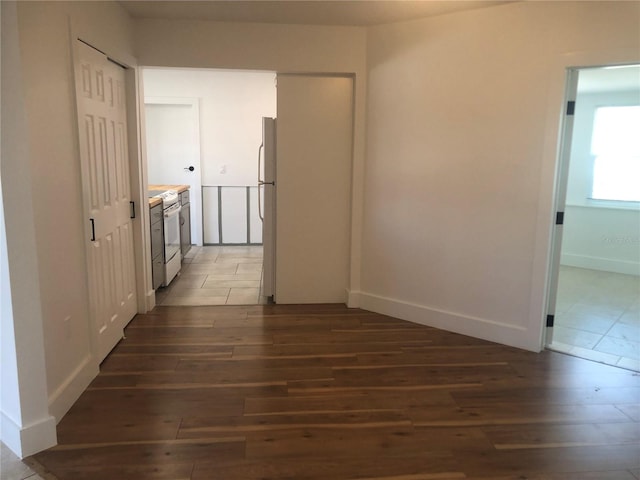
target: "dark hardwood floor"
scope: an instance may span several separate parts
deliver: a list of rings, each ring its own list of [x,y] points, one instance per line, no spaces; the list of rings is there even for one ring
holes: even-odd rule
[[[320,479],[433,480],[631,480],[640,478],[640,377],[633,372],[551,352],[535,354],[370,313],[334,305],[311,306],[199,307],[158,307],[150,314],[134,317],[123,340],[103,363],[101,373],[58,425],[58,446],[34,456],[41,472],[63,480],[143,479],[164,480],[303,480]]]

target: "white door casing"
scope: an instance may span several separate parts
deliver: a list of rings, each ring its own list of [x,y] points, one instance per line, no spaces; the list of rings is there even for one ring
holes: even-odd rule
[[[133,234],[131,216],[132,211],[127,136],[124,68],[112,62],[102,53],[78,40],[76,44],[75,68],[83,199],[86,227],[88,275],[90,302],[90,316],[94,341],[93,352],[100,363],[123,336],[123,329],[135,314],[137,305]]]
[[[546,326],[544,344],[548,347],[553,341],[553,331],[558,289],[563,232],[564,216],[566,201],[574,121],[574,113],[578,83],[578,69],[567,69],[565,108],[562,126],[559,153],[555,201],[556,220],[552,236],[552,240],[547,297],[547,305]]]
[[[349,77],[277,74],[277,137],[276,270],[275,296],[278,303],[346,303],[349,280],[350,252],[353,122],[353,79]]]
[[[184,184],[190,186],[191,224],[192,244],[202,245],[202,189],[199,100],[195,98],[161,97],[145,97],[145,120],[148,173],[148,184]],[[193,170],[188,169],[192,166]]]

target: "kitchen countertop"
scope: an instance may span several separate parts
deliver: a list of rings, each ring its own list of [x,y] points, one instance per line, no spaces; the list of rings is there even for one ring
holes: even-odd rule
[[[175,190],[179,193],[189,190],[190,186],[188,185],[148,185],[148,190]],[[149,207],[151,208],[162,203],[162,199],[160,198],[151,197],[147,200],[149,200]]]

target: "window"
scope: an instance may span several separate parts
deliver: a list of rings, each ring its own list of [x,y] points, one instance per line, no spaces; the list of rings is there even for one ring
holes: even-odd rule
[[[592,198],[599,200],[630,201],[640,201],[640,106],[616,106],[614,107],[601,107],[596,109],[592,136],[591,151],[594,158]]]

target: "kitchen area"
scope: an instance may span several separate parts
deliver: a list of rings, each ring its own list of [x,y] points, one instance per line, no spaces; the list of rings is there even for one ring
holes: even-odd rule
[[[219,70],[145,68],[143,74],[144,83],[148,194],[150,221],[152,276],[157,305],[236,305],[265,303],[262,293],[263,245],[258,178],[258,150],[262,137],[262,117],[276,117],[275,73],[265,72],[246,72]]]
[[[189,185],[163,185],[155,184],[148,187],[148,198],[150,213],[150,226],[153,288],[156,292],[156,305],[180,305],[184,306],[265,304],[268,300],[262,295],[261,286],[263,258],[261,246],[228,245],[200,246],[192,244],[190,213],[191,207]]]

